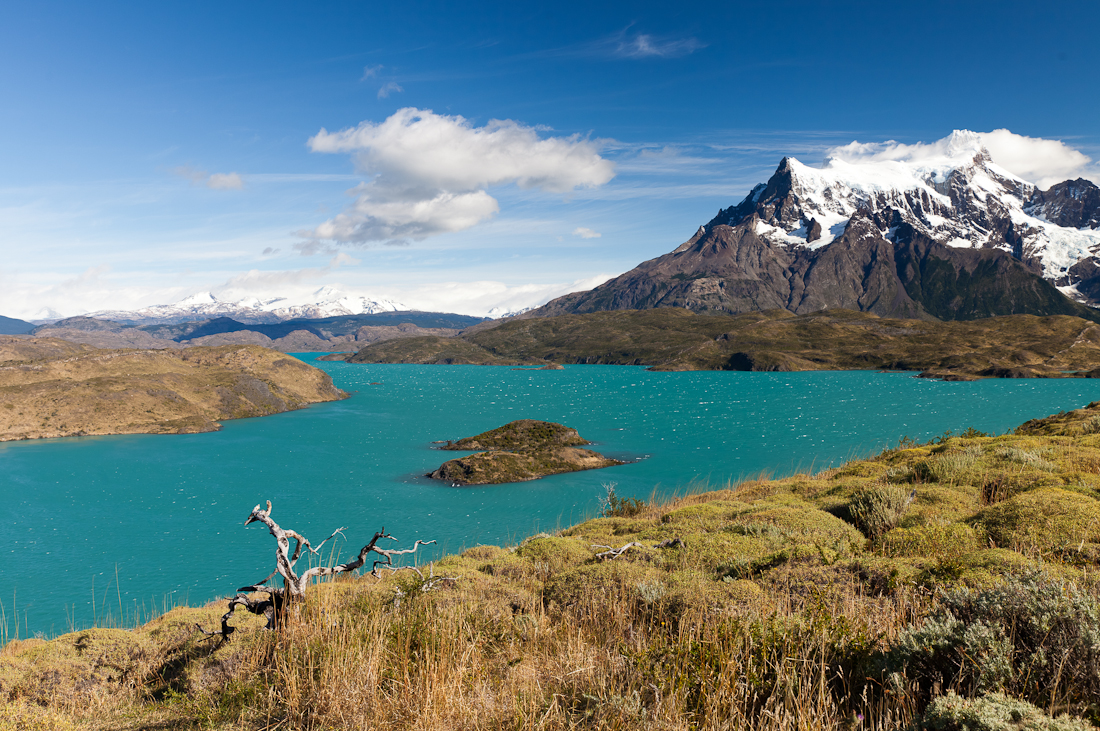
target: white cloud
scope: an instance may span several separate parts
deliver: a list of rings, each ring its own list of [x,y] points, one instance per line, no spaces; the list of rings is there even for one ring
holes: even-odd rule
[[[352,266],[360,264],[361,260],[353,257],[344,252],[339,252],[330,261],[329,266],[332,268],[337,268],[341,266]]]
[[[578,227],[572,231],[572,235],[586,239],[599,238],[602,234],[586,227]]]
[[[364,67],[363,73],[361,77],[360,81],[365,81],[376,77],[379,72],[383,69],[383,65],[377,65]]]
[[[391,81],[382,86],[377,93],[377,98],[382,99],[389,98],[390,94],[395,92],[400,93],[405,90],[398,83]]]
[[[921,163],[942,160],[961,160],[983,147],[988,151],[993,162],[1017,176],[1034,183],[1044,189],[1055,183],[1079,176],[1100,181],[1100,172],[1089,157],[1059,140],[1029,137],[1013,133],[1005,128],[986,133],[976,133],[964,130],[956,130],[946,137],[930,143],[903,144],[892,140],[882,143],[865,143],[855,142],[828,150],[827,157],[850,161],[883,161],[892,160]]]
[[[484,191],[461,193],[440,192],[429,199],[401,191],[393,191],[377,185],[365,184],[352,190],[359,192],[357,200],[349,209],[310,231],[300,232],[303,236],[315,239],[343,242],[390,241],[398,239],[420,239],[436,234],[458,231],[470,228],[498,212],[499,206],[496,200]]]
[[[707,46],[693,37],[676,39],[658,38],[648,34],[637,34],[629,38],[624,37],[618,43],[615,50],[615,55],[626,58],[642,58],[649,57],[672,58],[688,55]]]
[[[239,299],[249,296],[280,296],[284,294],[283,289],[288,286],[302,286],[327,276],[341,267],[359,264],[361,261],[341,252],[332,257],[325,267],[311,267],[293,270],[263,270],[253,269],[232,277],[220,285],[210,288],[213,293],[223,299]]]
[[[1058,140],[1028,137],[1015,134],[1005,128],[981,135],[982,141],[994,161],[1001,166],[1020,177],[1034,182],[1044,190],[1053,184],[1077,177],[1087,177],[1100,183],[1100,171],[1086,155]]]
[[[178,293],[170,287],[152,288],[148,286],[148,279],[139,284],[114,277],[113,268],[105,263],[88,267],[76,275],[66,275],[60,272],[41,272],[33,277],[13,275],[7,272],[0,273],[0,314],[28,320],[68,317],[117,306],[121,303],[132,304],[149,304],[142,299],[150,296],[175,297]]]
[[[694,37],[656,36],[651,34],[641,33],[628,34],[633,23],[624,29],[598,39],[562,47],[539,50],[523,55],[528,58],[622,58],[631,59],[654,58],[675,58],[690,55],[708,45]]]
[[[189,165],[174,167],[172,173],[190,181],[194,184],[200,184],[206,179],[208,175],[206,171],[194,168]]]
[[[207,174],[207,171],[186,165],[174,168],[172,172],[176,175],[184,178],[196,185],[204,185],[209,188],[217,190],[243,190],[244,184],[240,175],[236,172]]]
[[[233,173],[219,173],[211,174],[205,183],[208,188],[219,190],[238,190],[243,189],[244,185],[239,173],[231,172]]]
[[[558,193],[602,185],[614,177],[614,164],[600,156],[598,143],[578,136],[540,138],[539,129],[510,120],[492,120],[482,127],[476,127],[460,116],[438,115],[429,110],[403,108],[379,124],[366,121],[355,127],[331,133],[324,129],[308,141],[313,152],[352,153],[359,170],[373,178],[348,192],[356,196],[356,202],[341,214],[310,231],[299,232],[304,237],[352,244],[397,239],[421,239],[430,235],[467,229],[493,216],[500,208],[486,188],[508,184]]]
[[[411,307],[427,311],[451,312],[476,316],[491,316],[539,306],[555,298],[572,292],[588,290],[610,279],[613,275],[600,274],[566,283],[508,285],[500,281],[438,282],[423,285],[387,295],[407,304]]]

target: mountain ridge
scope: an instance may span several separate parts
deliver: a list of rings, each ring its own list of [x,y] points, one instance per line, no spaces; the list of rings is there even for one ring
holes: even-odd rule
[[[721,210],[684,243],[587,292],[569,294],[516,317],[525,318],[607,310],[676,306],[701,311],[736,313],[779,308],[799,314],[827,308],[847,308],[886,316],[943,319],[967,319],[1010,314],[1069,314],[1096,320],[1098,313],[1083,304],[1100,304],[1100,205],[1100,188],[1085,179],[1062,182],[1043,191],[995,164],[974,133],[954,132],[938,155],[915,160],[848,161],[839,157],[827,160],[823,168],[812,168],[785,156],[769,180],[754,187],[740,203]],[[925,274],[935,272],[936,287],[928,288]]]
[[[482,322],[483,318],[445,313],[400,311],[323,318],[290,320],[266,324],[243,323],[227,317],[172,324],[134,325],[82,316],[61,320],[35,327],[29,334],[36,337],[56,338],[103,348],[173,349],[199,345],[260,345],[285,352],[328,351],[360,347],[366,343],[389,339],[427,335],[446,336]]]
[[[104,310],[88,313],[86,317],[109,320],[132,325],[165,325],[221,317],[228,317],[247,324],[272,324],[298,319],[312,319],[367,314],[375,314],[410,310],[407,306],[386,298],[376,299],[360,295],[351,295],[325,285],[303,298],[276,297],[264,299],[248,297],[237,300],[223,300],[208,291],[195,293],[170,305],[156,305],[136,310]]]

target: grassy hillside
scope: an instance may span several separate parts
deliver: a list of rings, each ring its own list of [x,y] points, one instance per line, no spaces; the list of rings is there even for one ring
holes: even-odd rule
[[[963,322],[937,322],[883,318],[870,314],[836,309],[797,317],[783,310],[734,316],[697,314],[676,307],[514,320],[454,338],[413,338],[370,345],[347,360],[362,363],[465,363],[488,364],[586,363],[647,365],[664,370],[732,370],[779,371],[846,369],[897,369],[925,371],[948,378],[1061,376],[1066,372],[1085,372],[1100,368],[1100,325],[1076,317],[1016,315]]]
[[[225,604],[176,609],[135,631],[92,629],[56,638],[10,642],[0,653],[0,726],[38,728],[327,729],[331,728],[886,729],[916,724],[937,729],[1086,729],[1100,722],[1100,404],[1026,424],[1010,435],[992,437],[973,432],[900,447],[820,473],[744,482],[652,505],[613,499],[607,514],[553,535],[541,534],[512,547],[477,546],[421,569],[316,586],[279,632],[259,630],[261,619],[233,619],[242,628],[224,645],[203,637],[194,626],[215,627]],[[352,543],[365,541],[378,526],[354,526],[346,532]]]
[[[189,433],[216,430],[220,420],[272,414],[345,397],[327,374],[292,357],[257,346],[230,346],[162,351],[134,350],[102,350],[51,339],[0,340],[0,441],[65,436],[135,433]]]

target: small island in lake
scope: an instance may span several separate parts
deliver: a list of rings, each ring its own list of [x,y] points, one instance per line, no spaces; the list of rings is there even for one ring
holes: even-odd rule
[[[442,449],[455,450],[484,450],[468,456],[447,461],[436,470],[425,476],[461,485],[497,484],[534,480],[548,475],[614,466],[623,463],[578,446],[590,444],[576,430],[557,423],[525,419],[511,422],[501,427],[470,437],[447,443]]]

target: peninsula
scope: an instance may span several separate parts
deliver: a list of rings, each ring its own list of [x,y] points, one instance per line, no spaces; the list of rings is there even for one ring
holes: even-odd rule
[[[163,434],[204,432],[218,430],[222,420],[274,414],[302,408],[309,404],[346,398],[348,394],[336,388],[327,374],[288,355],[257,346],[194,347],[176,350],[109,350],[55,339],[0,336],[0,441],[75,436],[139,433]]]
[[[582,438],[576,430],[556,423],[526,419],[514,421],[496,429],[448,443],[441,449],[454,450],[483,450],[469,456],[450,460],[426,476],[460,485],[496,484],[534,480],[548,475],[614,466],[623,463],[578,446],[591,444]]]
[[[1083,377],[1100,368],[1100,325],[1072,315],[1012,315],[951,322],[880,317],[872,313],[832,309],[798,316],[782,309],[736,315],[694,313],[684,308],[664,307],[645,310],[621,310],[504,321],[476,326],[450,338],[416,337],[370,344],[346,360],[350,363],[486,364],[491,365],[598,364],[645,365],[657,370],[803,371],[808,370],[909,370],[954,380],[988,377]]]

